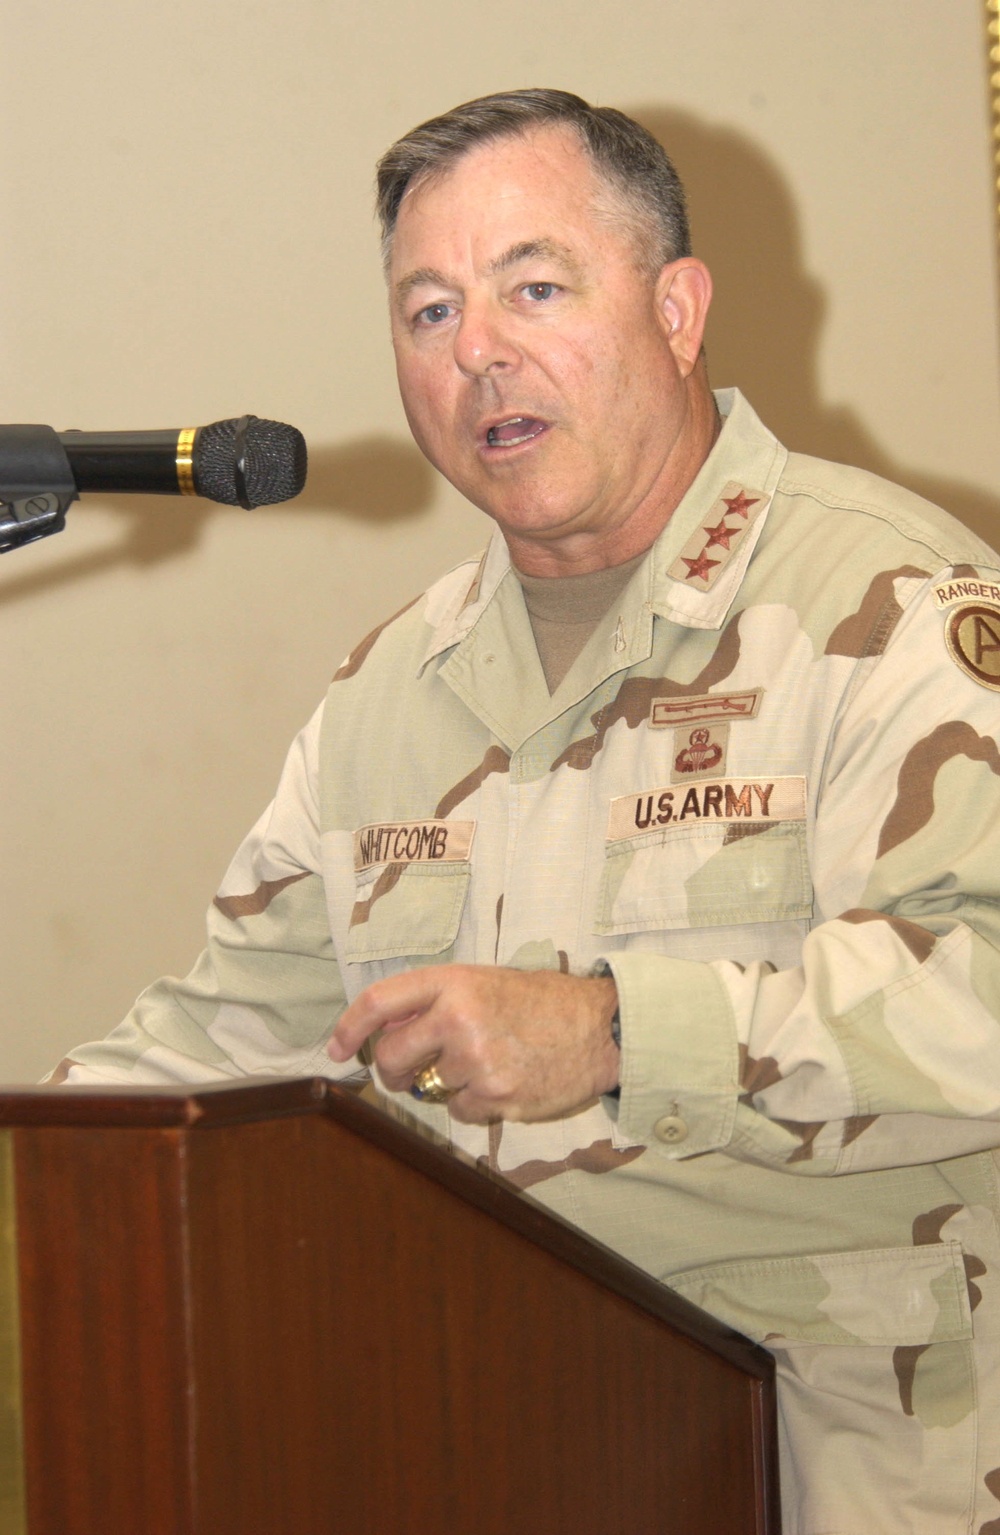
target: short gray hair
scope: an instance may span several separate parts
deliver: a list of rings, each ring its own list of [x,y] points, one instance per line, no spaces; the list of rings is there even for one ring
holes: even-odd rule
[[[691,253],[685,193],[675,168],[660,144],[644,127],[615,108],[595,107],[572,93],[554,89],[532,88],[489,95],[463,104],[412,129],[387,151],[378,163],[376,211],[381,225],[384,258],[387,262],[400,205],[407,189],[418,181],[443,174],[477,144],[523,135],[538,127],[566,125],[576,132],[596,171],[612,195],[613,213],[632,226],[640,266],[653,277],[665,263]]]

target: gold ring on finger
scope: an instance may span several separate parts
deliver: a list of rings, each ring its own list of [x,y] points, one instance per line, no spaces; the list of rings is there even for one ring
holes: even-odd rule
[[[439,1075],[435,1064],[431,1063],[417,1072],[409,1089],[412,1096],[421,1101],[438,1104],[446,1102],[453,1094],[455,1090],[447,1087]]]

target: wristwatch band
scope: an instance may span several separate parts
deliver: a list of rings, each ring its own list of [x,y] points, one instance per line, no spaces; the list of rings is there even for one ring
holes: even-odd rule
[[[613,1041],[620,1050],[622,1043],[620,1007],[617,1003],[610,1021],[610,1027]],[[592,977],[597,978],[609,977],[613,979],[613,973],[610,966],[606,960],[600,959],[594,965],[591,972]]]

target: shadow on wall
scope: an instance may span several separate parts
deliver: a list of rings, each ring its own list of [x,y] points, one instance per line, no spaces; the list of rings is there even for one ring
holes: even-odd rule
[[[994,547],[1000,542],[1000,499],[968,483],[910,469],[887,454],[851,408],[825,404],[819,394],[817,353],[826,306],[821,287],[804,268],[797,212],[778,168],[758,145],[731,129],[712,126],[683,112],[658,108],[627,109],[661,142],[675,162],[688,191],[695,249],[713,272],[715,291],[706,344],[710,373],[717,385],[738,384],[775,435],[796,451],[854,464],[904,485],[949,511]]]
[[[419,516],[431,508],[435,484],[434,472],[414,445],[387,437],[375,436],[339,446],[310,447],[307,487],[294,501],[275,508],[261,508],[241,515],[252,516],[334,512],[371,523],[385,524]],[[25,571],[18,565],[19,551],[10,552],[0,566],[0,605],[123,565],[148,566],[182,555],[198,545],[208,521],[222,509],[207,500],[187,501],[155,496],[116,496],[73,503],[61,541],[72,538],[73,521],[92,504],[118,515],[123,525],[122,537],[109,546],[37,571]]]

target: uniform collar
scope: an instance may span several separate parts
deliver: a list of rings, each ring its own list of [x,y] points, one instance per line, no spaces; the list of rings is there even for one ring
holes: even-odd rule
[[[689,628],[719,629],[724,624],[765,523],[770,504],[787,459],[787,450],[775,439],[737,389],[714,392],[724,424],[713,449],[651,550],[652,571],[650,600],[653,612]]]
[[[493,600],[501,583],[508,575],[515,581],[507,546],[499,530],[495,530],[467,585],[449,582],[439,601],[433,588],[429,595],[424,621],[433,628],[430,640],[420,664],[420,672],[437,656],[457,645],[470,633]]]

